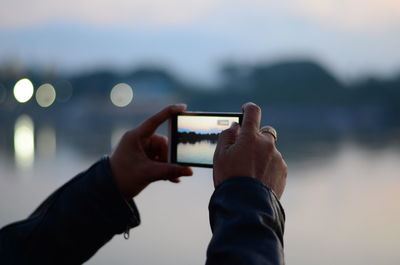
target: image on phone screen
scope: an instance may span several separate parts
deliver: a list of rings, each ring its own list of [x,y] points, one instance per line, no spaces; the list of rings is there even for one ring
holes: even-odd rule
[[[176,137],[177,141],[176,150],[176,162],[181,163],[192,164],[207,165],[212,166],[213,162],[213,157],[217,142],[220,132],[230,127],[233,122],[239,123],[239,117],[225,116],[195,116],[177,115],[177,128]]]

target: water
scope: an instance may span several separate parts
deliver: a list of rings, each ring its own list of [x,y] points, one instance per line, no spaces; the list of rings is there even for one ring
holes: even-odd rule
[[[394,265],[400,264],[400,151],[398,147],[368,148],[350,141],[335,143],[335,149],[326,155],[327,149],[314,148],[314,156],[303,156],[301,160],[290,154],[283,153],[288,158],[289,172],[287,186],[281,200],[287,215],[285,238],[285,247],[287,264],[352,264],[356,265],[379,264]],[[204,264],[206,249],[211,236],[208,220],[208,201],[213,191],[212,170],[195,168],[193,177],[183,178],[180,185],[162,181],[151,185],[135,198],[142,218],[142,225],[132,230],[130,239],[126,240],[120,235],[116,236],[91,259],[87,264],[172,264],[177,265]],[[26,143],[12,151],[6,148],[0,149],[0,226],[24,218],[55,189],[100,158],[105,148],[99,148],[97,152],[82,152],[77,145],[66,144],[67,140],[50,126],[37,126],[25,117],[13,128],[14,140],[22,135]],[[109,150],[122,132],[122,126],[111,132],[105,139],[109,139],[106,144]],[[91,140],[89,135],[79,135],[83,139]]]
[[[187,163],[209,164],[213,164],[213,156],[217,143],[216,141],[203,140],[193,143],[179,143],[177,146],[177,161]]]

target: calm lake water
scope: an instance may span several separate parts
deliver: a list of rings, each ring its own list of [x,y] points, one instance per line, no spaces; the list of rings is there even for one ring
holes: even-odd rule
[[[215,141],[203,140],[195,143],[179,143],[177,146],[177,161],[182,162],[188,163],[211,164],[213,163],[213,155],[217,144]]]
[[[367,149],[350,141],[346,141],[337,145],[334,152],[327,156],[328,149],[318,149],[314,156],[298,160],[289,154],[289,173],[287,187],[281,200],[287,215],[285,238],[285,247],[287,264],[305,265],[336,264],[349,264],[356,265],[377,264],[396,265],[400,264],[400,153],[399,147],[389,147],[377,149]],[[87,264],[169,264],[173,265],[204,264],[207,246],[211,236],[208,219],[208,202],[213,190],[211,169],[202,169],[196,168],[192,177],[182,179],[182,183],[159,182],[151,185],[135,199],[142,217],[142,225],[131,231],[131,239],[125,240],[121,235],[117,236],[91,259]],[[55,189],[89,166],[102,156],[103,151],[93,154],[85,154],[55,138],[56,134],[51,128],[39,128],[34,141],[29,132],[30,120],[22,119],[19,124],[21,129],[13,136],[24,140],[22,146],[16,146],[16,152],[0,149],[0,227],[25,217]],[[114,143],[123,130],[112,133],[110,142]]]

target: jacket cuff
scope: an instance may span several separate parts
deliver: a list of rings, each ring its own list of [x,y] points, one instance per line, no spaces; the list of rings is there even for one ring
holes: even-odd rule
[[[100,174],[97,174],[103,183],[99,186],[103,191],[106,198],[106,207],[110,212],[110,217],[112,222],[118,224],[117,227],[124,227],[123,231],[120,230],[119,233],[126,232],[130,229],[139,225],[140,223],[140,215],[136,205],[133,199],[125,199],[119,190],[116,182],[112,172],[108,156],[105,156],[97,163],[94,165],[98,164]]]
[[[275,229],[279,232],[281,242],[283,246],[283,236],[286,216],[283,208],[275,193],[267,186],[257,179],[246,177],[234,177],[226,180],[217,186],[211,198],[209,208],[210,212],[214,212],[211,208],[215,202],[218,202],[235,205],[237,209],[241,209],[241,213],[258,209],[268,212],[270,211],[275,220],[276,225]],[[213,215],[209,217],[213,220]]]

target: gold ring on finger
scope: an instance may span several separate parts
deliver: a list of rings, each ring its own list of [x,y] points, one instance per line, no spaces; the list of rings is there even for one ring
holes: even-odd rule
[[[264,127],[260,129],[260,132],[263,133],[267,133],[273,136],[275,142],[277,142],[277,133],[275,129],[271,127]]]

